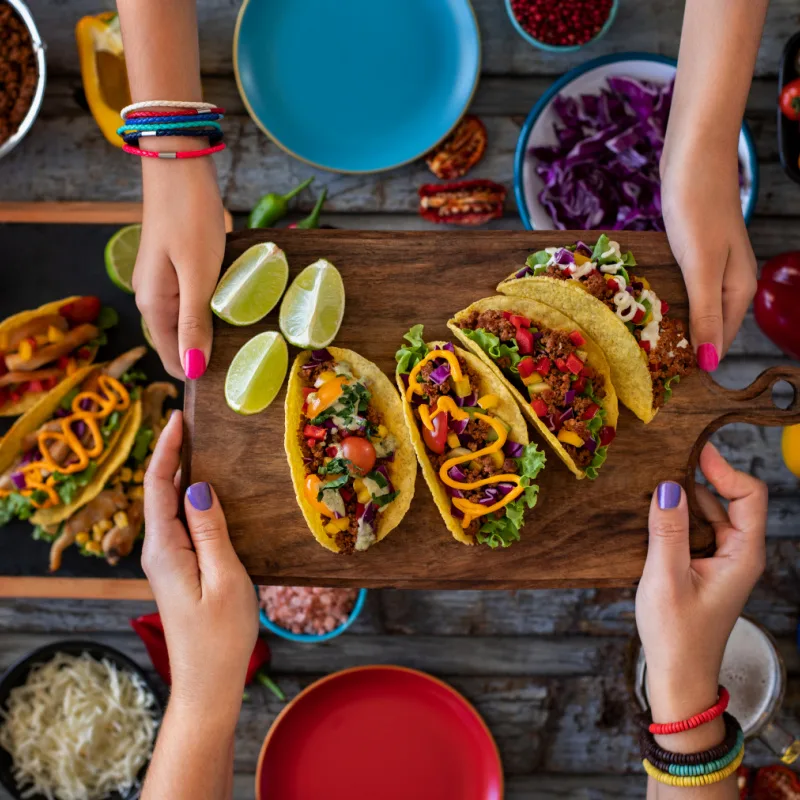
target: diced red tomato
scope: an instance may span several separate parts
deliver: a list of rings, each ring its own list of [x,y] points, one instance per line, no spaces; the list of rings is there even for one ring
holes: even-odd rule
[[[599,410],[599,406],[595,403],[591,403],[585,410],[581,419],[588,420],[592,419]]]
[[[562,358],[558,357],[555,360],[555,364],[557,369],[562,372],[569,372],[566,362]]]
[[[345,486],[339,490],[342,497],[346,504],[354,498],[355,494],[351,487]]]
[[[358,503],[356,505],[356,518],[360,518],[363,513],[365,508],[364,504]]]
[[[40,393],[46,390],[45,389],[40,380],[36,379],[29,382],[28,385],[28,391],[34,393]]]
[[[338,449],[336,445],[332,445],[327,447],[325,452],[328,457],[332,458],[336,457],[338,453]]]
[[[548,415],[548,408],[545,402],[541,398],[537,398],[531,401],[531,405],[534,411],[540,419]]]
[[[640,340],[639,345],[645,352],[649,354],[650,352],[650,342],[646,340]]]
[[[512,316],[511,312],[505,311],[501,313],[506,320],[510,320],[511,316]]]
[[[519,361],[518,365],[517,365],[520,377],[524,379],[530,376],[535,370],[536,363],[532,357],[526,356]]]
[[[508,319],[516,328],[531,328],[531,320],[523,316],[511,314]]]
[[[587,366],[583,366],[585,367],[581,370],[580,375],[583,377],[589,378],[593,377],[591,368]]]
[[[614,439],[616,435],[616,431],[614,427],[608,426],[602,426],[599,432],[599,437],[601,446],[606,446],[610,444]]]
[[[666,315],[669,311],[669,304],[665,301],[661,300],[661,312],[662,316]]]
[[[89,323],[94,322],[99,315],[101,308],[101,302],[99,298],[95,296],[84,296],[70,303],[66,304],[59,309],[59,314],[65,318],[74,325]]]
[[[543,355],[537,359],[535,364],[534,371],[538,372],[540,375],[544,376],[548,374],[551,368],[552,364],[550,360],[546,355]]]
[[[323,427],[308,424],[304,427],[303,434],[306,438],[318,441],[322,441],[326,438],[327,430]]]
[[[312,438],[307,438],[306,440],[306,444],[307,444],[309,448],[313,448],[317,443],[317,440],[316,440]]]
[[[422,426],[423,439],[427,447],[433,452],[437,454],[444,454],[448,432],[448,413],[439,413],[433,420],[434,431],[430,431],[427,427]]]
[[[586,388],[587,378],[583,376],[579,376],[572,384],[571,387],[578,395],[582,394]]]
[[[55,387],[58,382],[58,378],[54,376],[47,378],[42,381],[42,385],[45,391],[49,391],[51,389]]]
[[[70,359],[67,355],[63,355],[58,358],[57,362],[57,366],[60,370],[65,371],[68,367]]]
[[[583,335],[579,331],[575,330],[570,333],[568,338],[576,347],[580,347],[584,345],[586,341]]]
[[[351,462],[356,471],[361,475],[365,475],[373,469],[376,461],[376,454],[375,449],[371,442],[366,438],[354,436],[348,436],[342,440],[343,456]]]
[[[637,307],[636,311],[631,321],[635,324],[641,323],[646,317],[646,313],[645,309],[641,307]]]
[[[519,352],[524,355],[531,354],[533,351],[533,336],[529,329],[522,327],[518,327],[516,331],[516,340],[519,348]]]
[[[566,366],[568,370],[574,374],[579,375],[584,367],[584,362],[573,353],[570,353],[566,360]]]
[[[27,384],[19,384],[16,389],[11,390],[9,394],[9,398],[10,402],[15,403],[19,401],[25,393]]]
[[[308,396],[316,391],[317,390],[313,387],[304,387],[302,388],[304,400],[308,398]]]
[[[7,374],[8,370],[7,366],[6,365],[4,357],[0,354],[0,376]]]
[[[81,360],[87,360],[91,358],[91,352],[90,348],[86,347],[82,347],[77,351],[76,356]]]

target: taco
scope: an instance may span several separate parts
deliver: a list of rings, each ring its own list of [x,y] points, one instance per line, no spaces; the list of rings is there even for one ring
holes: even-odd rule
[[[525,266],[496,287],[504,294],[527,297],[556,308],[576,322],[603,350],[611,368],[611,379],[620,400],[645,422],[650,422],[661,407],[670,399],[674,385],[694,368],[694,353],[686,337],[682,322],[668,317],[669,305],[657,296],[645,278],[631,273],[636,262],[631,252],[622,253],[618,244],[602,234],[592,249],[581,241],[572,246],[546,249],[530,255]]]
[[[482,299],[452,318],[447,325],[468,348],[485,361],[496,377],[504,382],[522,410],[576,477],[594,479],[606,458],[608,447],[615,437],[618,414],[617,400],[610,377],[610,369],[602,350],[565,315],[550,306],[523,298],[499,296]]]
[[[525,509],[535,507],[539,488],[533,481],[544,466],[545,456],[528,438],[528,432],[523,416],[502,380],[477,356],[444,342],[424,343],[422,325],[415,325],[404,337],[408,343],[397,350],[397,383],[402,393],[405,417],[422,471],[437,506],[450,532],[460,542],[471,545],[476,543],[506,547],[519,540]]]
[[[414,453],[404,424],[401,403],[389,379],[371,362],[350,350],[332,347],[326,349],[302,352],[294,361],[288,383],[285,410],[285,446],[297,501],[312,533],[321,545],[334,552],[346,554],[363,551],[385,538],[402,520],[412,501],[416,476]]]
[[[63,548],[77,541],[88,554],[100,555],[88,536],[99,545],[105,542],[100,533],[82,527],[88,520],[78,514],[100,496],[132,453],[145,439],[152,440],[154,436],[139,433],[145,425],[152,425],[153,388],[168,386],[161,394],[176,396],[176,390],[169,384],[159,384],[143,389],[140,384],[144,376],[131,368],[147,351],[142,347],[132,350],[106,365],[84,367],[47,394],[12,426],[0,447],[0,526],[15,518],[29,520],[36,526],[35,537],[53,540],[50,569],[58,569]],[[112,516],[96,518],[96,508],[91,524],[108,519],[119,526],[125,520]],[[125,509],[127,504],[118,498],[114,504],[113,512]],[[145,441],[141,462],[146,458],[149,441]],[[77,515],[81,524],[72,528]],[[112,530],[103,523],[104,533]]]
[[[19,313],[0,323],[0,416],[16,416],[28,410],[48,391],[82,367],[92,363],[96,355],[98,346],[105,343],[104,329],[116,324],[117,314],[112,308],[103,308],[99,299],[93,296],[75,296],[44,305],[37,309]]]

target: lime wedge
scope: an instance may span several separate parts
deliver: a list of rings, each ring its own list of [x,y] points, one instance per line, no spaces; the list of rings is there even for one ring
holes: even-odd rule
[[[275,244],[270,242],[254,245],[237,258],[221,279],[211,299],[211,309],[219,317],[230,324],[240,326],[250,325],[260,320],[275,307],[286,287],[289,269],[285,253]]]
[[[323,258],[307,267],[294,279],[282,301],[279,318],[280,329],[291,344],[304,349],[322,349],[333,341],[341,324],[345,308],[345,290],[341,275],[333,264]]]
[[[249,415],[261,412],[273,401],[282,386],[288,367],[288,350],[285,340],[278,332],[268,331],[257,335],[244,344],[235,356],[227,372],[225,383],[225,398],[228,405],[233,411],[243,415]]]
[[[108,241],[105,250],[105,262],[107,273],[113,283],[119,288],[129,293],[133,293],[132,277],[140,243],[141,231],[141,224],[134,224],[118,230]]]
[[[142,332],[147,343],[152,349],[156,349],[152,339],[152,337],[144,317],[141,317],[141,326]]]

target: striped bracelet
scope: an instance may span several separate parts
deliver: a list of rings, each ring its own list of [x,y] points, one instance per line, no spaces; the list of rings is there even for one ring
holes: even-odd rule
[[[669,735],[687,731],[701,726],[720,716],[727,708],[730,698],[729,691],[721,684],[718,688],[718,701],[710,708],[687,719],[670,723],[650,723],[648,729],[651,734],[658,735]]]
[[[218,113],[202,113],[204,114],[186,115],[154,115],[138,117],[128,117],[123,121],[128,125],[159,124],[157,125],[177,123],[196,122],[204,121],[208,122],[217,121],[223,118],[223,115]]]
[[[124,119],[129,113],[145,109],[156,108],[192,109],[199,113],[201,112],[208,112],[216,107],[214,104],[206,102],[184,101],[172,101],[152,100],[133,103],[123,108],[120,112],[120,116]]]
[[[658,769],[647,759],[643,760],[642,764],[648,775],[658,782],[668,785],[679,787],[695,787],[709,785],[723,781],[735,773],[743,761],[744,755],[744,748],[742,748],[734,760],[724,768],[713,773],[691,776],[676,776]]]
[[[646,728],[640,730],[639,742],[642,757],[648,759],[653,763],[660,762],[665,764],[694,766],[724,758],[735,746],[741,728],[737,720],[727,712],[723,712],[723,719],[725,726],[725,737],[722,743],[705,751],[696,753],[677,753],[660,748]]]
[[[159,123],[148,123],[142,124],[131,122],[123,125],[117,129],[117,133],[121,136],[126,133],[131,133],[139,131],[156,131],[166,126]],[[170,123],[167,127],[177,129],[212,128],[222,131],[219,123],[215,122],[191,121]]]
[[[144,109],[136,111],[131,111],[124,115],[123,119],[137,119],[145,117],[151,117],[160,118],[173,116],[184,117],[194,117],[203,114],[215,114],[224,115],[225,109],[216,106],[205,110],[183,109],[160,110],[154,109]]]
[[[659,769],[672,775],[686,777],[713,773],[725,768],[737,757],[744,746],[744,734],[739,731],[733,748],[723,757],[705,763],[692,765],[681,765],[664,762],[648,755],[647,760]]]
[[[143,150],[126,144],[123,145],[122,150],[126,153],[143,157],[163,159],[184,159],[197,158],[213,154],[224,150],[226,146],[224,141],[216,145],[193,151],[167,151],[163,152]]]

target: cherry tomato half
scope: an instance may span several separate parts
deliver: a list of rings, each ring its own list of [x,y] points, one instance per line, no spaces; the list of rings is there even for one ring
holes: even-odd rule
[[[362,437],[350,436],[341,441],[344,458],[350,461],[358,474],[361,476],[365,475],[373,469],[376,459],[376,454],[375,449],[369,440]]]
[[[790,82],[783,87],[780,94],[780,104],[781,112],[789,119],[795,121],[800,120],[800,77]]]
[[[448,414],[444,413],[439,413],[433,420],[434,431],[430,431],[424,426],[422,427],[423,439],[427,447],[436,454],[444,454],[448,432]]]
[[[94,322],[100,314],[101,306],[101,302],[99,298],[95,296],[83,296],[74,301],[64,305],[59,310],[60,315],[73,324],[84,324]]]

